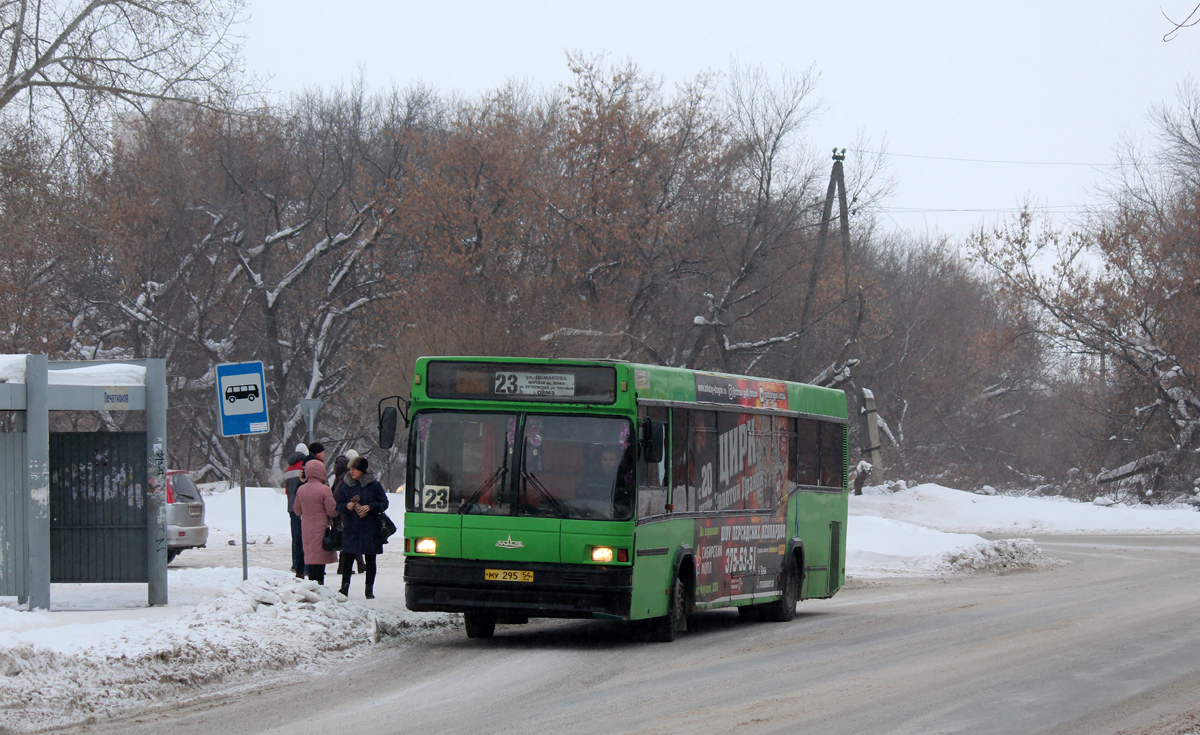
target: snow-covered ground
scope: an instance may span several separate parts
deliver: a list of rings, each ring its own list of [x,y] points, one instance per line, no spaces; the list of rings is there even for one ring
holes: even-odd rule
[[[851,496],[847,537],[847,576],[853,579],[979,571],[1038,566],[1049,563],[1033,543],[1019,537],[1031,535],[1079,534],[1200,533],[1200,513],[1189,507],[1103,506],[1054,497],[1022,497],[976,494],[927,483],[894,493],[883,487],[865,487],[863,496]],[[1003,541],[988,541],[977,535],[983,533],[1013,537]]]
[[[208,495],[206,517],[211,529],[208,549],[185,551],[169,570],[169,605],[147,609],[145,585],[53,585],[51,611],[18,611],[14,598],[0,598],[0,730],[27,731],[64,725],[205,692],[207,687],[252,683],[299,668],[316,669],[334,660],[457,622],[457,615],[410,613],[403,606],[401,555],[392,552],[381,557],[376,600],[361,600],[361,579],[356,576],[349,600],[290,575],[289,526],[281,491],[270,488],[247,488],[249,581],[242,581],[239,489]],[[847,573],[851,580],[896,576],[947,575],[1052,564],[1025,535],[1087,533],[1200,533],[1200,513],[1188,508],[1104,507],[1059,499],[978,495],[933,485],[922,485],[898,492],[868,487],[863,496],[851,497],[847,541]],[[1002,541],[986,541],[979,533],[1006,536]],[[402,523],[399,509],[389,515]]]
[[[251,683],[294,670],[319,668],[323,663],[364,652],[373,645],[398,641],[458,622],[458,615],[410,613],[403,605],[400,553],[382,555],[375,600],[362,600],[362,576],[355,576],[350,600],[336,594],[337,575],[327,576],[327,587],[295,578],[290,571],[290,526],[281,489],[247,488],[248,581],[242,581],[240,488],[206,496],[206,521],[210,527],[208,549],[185,550],[168,569],[169,605],[147,608],[145,584],[53,584],[50,611],[17,611],[15,598],[0,597],[0,732],[40,730],[132,710],[181,696],[201,694],[211,687]],[[388,513],[402,523],[402,512]]]

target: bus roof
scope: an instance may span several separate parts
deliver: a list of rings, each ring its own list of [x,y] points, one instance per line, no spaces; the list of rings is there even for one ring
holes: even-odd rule
[[[603,359],[537,358],[482,356],[419,357],[416,362],[416,372],[424,377],[431,361],[560,366],[610,366],[614,368],[623,394],[632,388],[632,399],[764,408],[819,415],[843,419],[849,418],[845,391],[791,381]],[[424,380],[414,385],[414,401],[424,397]]]

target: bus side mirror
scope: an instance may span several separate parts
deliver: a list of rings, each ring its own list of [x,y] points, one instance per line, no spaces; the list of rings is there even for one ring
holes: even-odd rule
[[[402,413],[400,407],[401,403],[407,408],[409,403],[399,396],[391,396],[381,400],[378,406],[379,428],[379,444],[381,449],[387,450],[393,447],[398,426],[398,418],[403,416],[406,428],[409,422],[407,413]],[[382,403],[395,400],[396,406],[384,407]]]
[[[662,461],[664,453],[665,437],[665,422],[647,418],[642,420],[641,431],[641,445],[642,461],[651,464],[655,464]]]
[[[395,443],[395,439],[398,422],[398,411],[396,407],[389,406],[382,409],[379,421],[379,444],[381,449],[391,449]]]

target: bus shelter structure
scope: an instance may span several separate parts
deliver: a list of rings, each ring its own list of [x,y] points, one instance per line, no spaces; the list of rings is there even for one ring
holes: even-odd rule
[[[0,355],[0,412],[10,412],[6,431],[0,431],[0,596],[15,596],[30,608],[50,609],[51,582],[145,582],[148,587],[148,605],[167,604],[166,487],[166,421],[167,399],[165,359],[113,361],[51,361],[44,355]],[[51,432],[51,411],[143,411],[146,431]]]

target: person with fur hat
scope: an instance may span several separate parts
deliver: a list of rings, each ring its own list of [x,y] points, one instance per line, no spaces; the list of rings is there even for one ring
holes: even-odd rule
[[[377,572],[376,557],[383,552],[383,539],[379,517],[388,507],[389,503],[383,486],[369,470],[369,462],[365,457],[359,456],[349,461],[349,469],[340,486],[336,502],[337,512],[341,514],[343,526],[343,556],[339,569],[342,579],[340,593],[348,596],[354,557],[362,554],[365,570],[365,598],[374,599],[373,588]]]
[[[304,578],[304,563],[300,517],[293,512],[293,507],[296,491],[303,481],[301,477],[303,463],[307,457],[309,450],[305,444],[301,443],[295,446],[294,452],[287,459],[288,464],[284,476],[284,481],[287,509],[290,519],[292,547],[292,570],[298,578]]]
[[[336,552],[325,550],[322,543],[331,518],[337,518],[338,510],[330,488],[325,482],[327,473],[324,465],[318,458],[306,461],[304,470],[307,481],[298,488],[294,505],[294,512],[301,517],[305,571],[308,578],[323,585],[326,565],[337,561]]]

